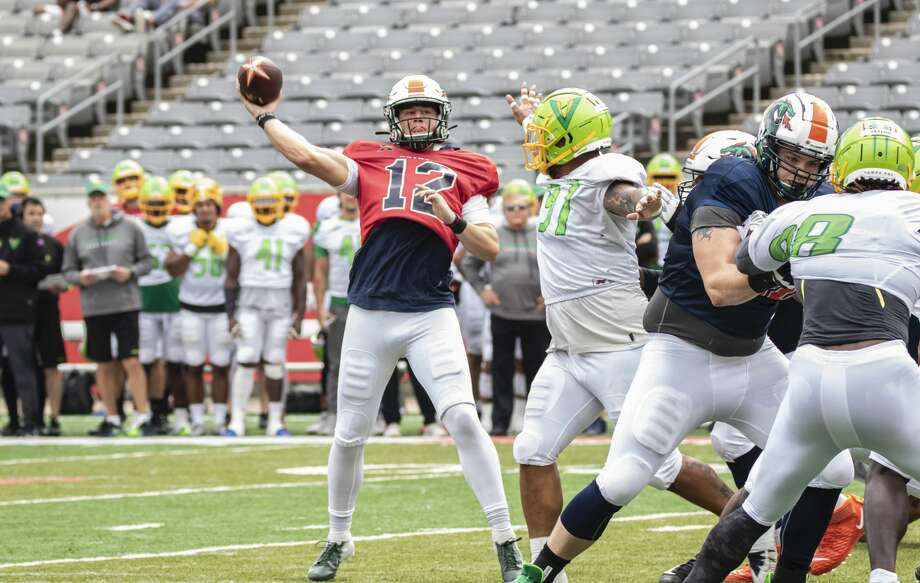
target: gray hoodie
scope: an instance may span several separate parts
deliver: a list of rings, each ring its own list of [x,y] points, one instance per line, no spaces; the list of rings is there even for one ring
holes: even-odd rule
[[[84,316],[95,316],[140,310],[140,299],[137,278],[151,271],[153,262],[140,226],[119,211],[113,211],[112,219],[104,225],[97,225],[91,218],[80,224],[71,232],[65,251],[62,271],[66,280],[71,284],[80,285],[80,272],[85,269],[120,265],[132,271],[134,277],[122,284],[108,278],[87,287],[81,287],[81,308]]]
[[[539,270],[537,260],[537,247],[536,228],[529,225],[523,230],[514,231],[503,222],[497,228],[500,244],[500,251],[496,260],[487,264],[469,253],[465,256],[460,266],[464,278],[481,294],[487,283],[499,297],[500,305],[486,305],[492,313],[499,317],[512,320],[545,320],[545,310],[537,310],[537,299],[541,294]]]

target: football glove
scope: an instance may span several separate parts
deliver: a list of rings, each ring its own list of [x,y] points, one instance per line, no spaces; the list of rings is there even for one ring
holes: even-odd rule
[[[656,191],[659,195],[661,203],[661,208],[659,216],[665,224],[669,223],[681,206],[681,200],[679,196],[673,193],[666,187],[659,183],[655,182],[650,187],[646,187],[646,191],[650,194]]]
[[[749,237],[762,226],[768,215],[764,211],[756,210],[745,220],[740,229],[741,239],[745,239]]]
[[[189,239],[189,243],[185,248],[184,253],[190,257],[194,257],[200,249],[208,243],[208,232],[201,228],[197,228],[191,232]]]
[[[787,262],[774,271],[761,274],[754,276],[749,276],[749,286],[760,295],[769,299],[777,301],[783,301],[795,295],[795,287],[794,280],[791,274],[791,265]]]
[[[228,253],[229,247],[226,238],[214,231],[210,231],[208,235],[207,243],[213,253],[218,256],[223,257]]]

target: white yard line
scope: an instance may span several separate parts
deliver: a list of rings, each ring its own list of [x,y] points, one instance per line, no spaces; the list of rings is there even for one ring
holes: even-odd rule
[[[646,529],[649,532],[654,532],[665,533],[686,531],[710,529],[714,526],[712,524],[704,525],[701,524],[697,525],[689,525],[673,526],[669,525],[665,526]]]
[[[104,461],[124,459],[134,459],[163,456],[182,456],[206,454],[214,454],[213,448],[198,448],[200,449],[177,450],[160,450],[104,454],[97,454],[35,458],[25,458],[0,460],[0,466],[7,466],[51,463],[97,461]],[[292,445],[259,446],[249,447],[237,447],[226,450],[220,453],[235,453],[262,452],[272,450],[290,449],[298,446]],[[135,445],[143,445],[139,441]]]
[[[174,557],[185,557],[226,552],[314,545],[324,541],[318,540],[310,541],[288,541],[284,542],[244,544],[206,547],[158,553],[134,553],[118,555],[44,560],[13,563],[0,563],[0,569],[6,569],[67,564]],[[488,527],[475,527],[473,528],[434,528],[415,531],[353,537],[356,542],[382,541],[414,537],[488,532]],[[694,516],[702,513],[696,512],[664,513],[625,517],[621,519],[614,518],[613,521],[639,521],[681,516]],[[523,530],[524,526],[516,525],[514,529]]]
[[[214,436],[201,437],[105,438],[88,437],[24,438],[0,440],[0,447],[35,446],[70,446],[93,447],[116,446],[155,446],[159,445],[182,446],[205,446],[218,448],[243,445],[275,445],[284,444],[306,446],[330,446],[334,438],[321,436],[294,436],[281,438],[264,436],[252,436],[233,438]],[[393,445],[415,445],[448,444],[452,443],[451,438],[435,437],[408,436],[395,438],[373,437],[368,439],[368,444]],[[570,445],[583,446],[598,446],[609,447],[610,436],[604,438],[590,437],[578,437]],[[682,440],[682,445],[706,445],[710,443],[709,437],[701,436],[692,436]],[[510,443],[510,439],[506,438],[502,441]]]
[[[104,530],[108,530],[114,532],[121,532],[141,530],[150,529],[154,529],[162,527],[163,523],[141,523],[143,524],[125,525],[121,525],[110,527],[100,527]]]
[[[706,511],[692,511],[688,512],[679,512],[659,513],[620,517],[613,517],[610,522],[630,522],[656,520],[667,518],[674,518],[689,517],[709,515],[710,513]]]
[[[221,493],[255,490],[285,489],[318,486],[325,486],[327,481],[315,481],[248,484],[233,486],[222,486],[191,488],[182,488],[163,490],[108,494],[8,500],[0,502],[0,507],[21,506],[94,501],[115,500],[135,498],[146,498],[167,497],[187,495]],[[412,481],[457,476],[462,473],[431,472],[405,476],[386,476],[365,478],[363,483],[371,483],[397,481]]]

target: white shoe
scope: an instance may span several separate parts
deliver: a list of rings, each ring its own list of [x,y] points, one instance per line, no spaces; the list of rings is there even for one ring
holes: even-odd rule
[[[394,422],[387,425],[383,433],[383,436],[392,438],[401,436],[401,429],[399,424]]]
[[[314,435],[321,434],[321,430],[324,426],[329,415],[328,411],[323,411],[317,420],[306,428],[306,434],[310,435]]]
[[[332,436],[335,434],[336,418],[336,414],[329,413],[326,417],[322,426],[318,429],[317,434],[324,436]]]
[[[445,437],[449,435],[447,431],[438,423],[432,423],[425,425],[422,429],[422,435],[429,437]]]
[[[382,416],[378,416],[374,424],[373,430],[373,434],[378,436],[383,435],[386,428],[386,423]]]
[[[190,429],[188,436],[203,436],[206,432],[205,428],[203,424],[193,424]]]
[[[223,424],[214,424],[212,427],[211,435],[218,435],[218,436],[222,435],[226,428],[227,427]]]

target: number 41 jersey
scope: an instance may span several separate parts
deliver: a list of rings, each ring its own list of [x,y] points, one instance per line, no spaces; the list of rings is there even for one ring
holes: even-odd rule
[[[368,241],[370,233],[382,222],[391,218],[401,218],[420,223],[435,232],[442,239],[452,255],[458,240],[449,227],[434,215],[431,205],[413,196],[416,189],[423,186],[440,192],[454,213],[461,214],[462,206],[472,197],[478,195],[491,196],[497,190],[499,182],[495,165],[485,156],[472,152],[450,149],[419,152],[380,142],[356,141],[345,148],[343,154],[355,161],[359,169],[358,194],[363,241]]]
[[[291,286],[293,280],[292,263],[294,257],[304,246],[309,237],[310,231],[309,224],[303,220],[292,220],[286,217],[268,226],[264,226],[253,219],[241,219],[241,224],[229,232],[228,243],[239,253],[241,259],[240,282],[241,287],[255,287],[285,289]]]

